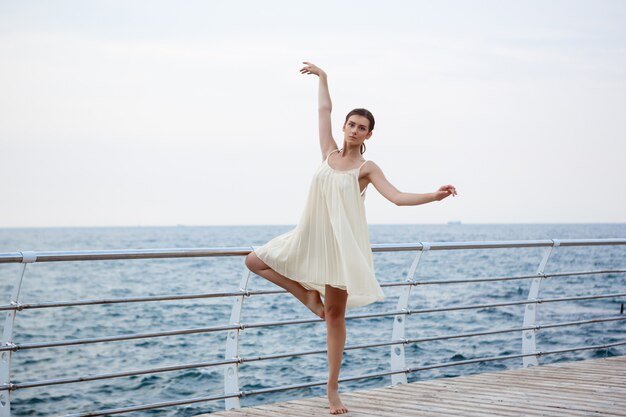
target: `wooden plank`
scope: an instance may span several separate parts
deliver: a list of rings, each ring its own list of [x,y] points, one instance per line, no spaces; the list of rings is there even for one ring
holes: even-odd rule
[[[602,402],[599,398],[604,398],[603,402],[608,402],[614,401],[623,402],[626,392],[621,393],[612,393],[608,394],[602,393],[598,394],[594,392],[581,390],[577,391],[568,390],[552,387],[536,386],[532,387],[524,386],[513,386],[502,388],[502,385],[484,383],[480,385],[468,384],[464,382],[459,382],[447,388],[451,390],[455,388],[459,390],[459,395],[465,392],[474,393],[483,393],[489,395],[502,395],[504,394],[537,398],[563,398],[575,401],[580,397],[590,402]]]
[[[481,409],[479,414],[484,414],[485,409],[492,409],[499,412],[502,415],[519,415],[515,412],[511,412],[508,406],[501,406],[505,402],[486,394],[477,399],[473,399],[465,393],[452,392],[451,390],[438,388],[425,387],[426,384],[420,384],[420,388],[419,392],[412,392],[408,391],[404,393],[398,392],[394,397],[386,396],[392,403],[399,403],[403,401],[414,402],[419,402],[431,404],[444,404],[448,408],[460,409],[467,413],[467,403],[476,403],[479,407],[472,406],[471,410]],[[483,405],[482,409],[479,405]]]
[[[422,384],[419,395],[414,395],[413,400],[427,403],[446,404],[449,408],[453,407],[457,409],[465,415],[468,410],[480,410],[479,415],[489,411],[504,416],[516,416],[520,413],[511,408],[521,401],[518,399],[509,399],[491,395],[480,395],[474,396],[465,392],[461,392],[445,389],[436,389],[433,391],[434,387],[426,387]],[[549,413],[552,409],[536,405],[532,405],[530,400],[522,399],[523,407],[529,415],[562,416],[562,413]],[[407,395],[411,395],[414,393],[408,392]],[[400,398],[407,399],[406,395]],[[586,412],[581,415],[587,415]]]
[[[482,410],[477,410],[473,408],[468,409],[464,404],[459,404],[452,402],[443,402],[439,399],[435,398],[427,398],[411,399],[406,397],[396,398],[385,397],[376,399],[379,403],[384,405],[388,410],[394,410],[395,416],[404,415],[404,410],[409,411],[405,414],[410,416],[412,412],[418,410],[428,415],[447,416],[452,416],[456,417],[461,415],[465,417],[484,417],[486,413]],[[354,394],[354,396],[361,399],[364,398],[364,394]]]
[[[463,381],[458,381],[451,385],[472,392],[481,392],[490,393],[496,395],[500,393],[513,391],[517,392],[521,395],[530,395],[536,397],[561,397],[576,400],[583,397],[585,401],[598,402],[598,396],[605,399],[604,402],[615,400],[623,402],[626,397],[626,390],[623,389],[603,392],[599,392],[595,390],[566,387],[560,387],[548,384],[544,381],[530,385],[526,383],[516,383],[516,381],[485,381],[478,383]],[[441,386],[441,384],[433,385],[434,386]]]
[[[577,375],[581,378],[586,376],[593,377],[602,376],[606,376],[612,378],[623,378],[623,369],[615,369],[615,367],[604,369],[598,367],[594,368],[569,368],[555,367],[548,370],[543,370],[539,368],[534,371],[536,372],[527,372],[531,374],[536,373],[542,374],[545,373],[554,374],[573,375]]]
[[[578,379],[583,380],[599,381],[603,378],[610,382],[613,381],[623,383],[624,381],[624,375],[599,374],[594,374],[586,372],[580,372],[569,370],[564,370],[560,368],[556,368],[548,370],[539,370],[533,369],[523,373],[512,373],[505,371],[500,373],[484,374],[473,375],[465,377],[462,377],[470,380],[475,379],[482,379],[494,377],[499,377],[503,378],[512,377],[520,378],[541,377],[551,377],[572,380]]]
[[[603,410],[607,405],[606,401],[592,404],[586,399],[574,408],[571,407],[576,404],[571,397],[563,396],[559,398],[555,396],[539,396],[534,393],[528,394],[515,392],[514,387],[506,387],[495,390],[484,391],[474,386],[469,390],[454,384],[444,389],[427,384],[423,384],[419,389],[423,392],[426,391],[435,390],[435,396],[442,400],[448,399],[450,401],[458,400],[467,403],[474,403],[477,408],[484,409],[490,408],[497,409],[494,405],[503,406],[508,410],[514,407],[518,409],[522,408],[529,411],[532,410],[543,413],[541,415],[548,415],[563,416],[562,412],[554,412],[555,408],[573,408],[569,415],[588,415],[590,409]],[[610,411],[609,407],[606,411]],[[514,415],[518,415],[517,411]]]
[[[533,388],[544,386],[547,389],[554,388],[558,388],[574,392],[595,392],[599,393],[618,392],[623,392],[626,388],[626,381],[622,382],[622,386],[614,386],[609,384],[603,385],[582,380],[572,380],[553,378],[549,375],[545,376],[527,376],[514,378],[505,376],[495,376],[491,378],[485,378],[469,380],[462,380],[458,382],[461,384],[472,384],[476,385],[485,384],[493,384],[500,385],[513,384],[522,388],[527,386]]]
[[[317,414],[322,414],[319,412],[325,409],[319,406],[315,408],[307,406],[300,404],[294,404],[290,402],[284,403],[277,404],[271,409],[274,411],[274,415],[281,415],[299,417],[308,417],[313,416]]]
[[[626,356],[620,356],[567,363],[563,362],[534,367],[522,368],[451,378],[444,378],[401,385],[347,393],[342,393],[342,399],[351,412],[347,415],[353,417],[471,417],[498,416],[505,417],[530,416],[556,417],[567,416],[576,417],[621,416],[626,417]],[[205,415],[210,417],[243,416],[249,417],[288,416],[298,417],[328,415],[327,398],[317,397]]]
[[[382,410],[382,412],[378,412],[375,407],[369,406],[364,407],[361,403],[357,405],[347,402],[344,395],[344,402],[350,411],[350,416],[355,415],[366,417],[375,417],[379,416],[384,417],[397,417],[397,414],[392,414],[390,410]],[[323,401],[312,403],[306,408],[308,416],[314,416],[326,414],[328,413],[328,404],[325,399]],[[303,404],[294,405],[293,409],[302,409]],[[291,415],[290,413],[285,415]]]
[[[259,409],[258,407],[248,407],[250,408],[245,408],[233,410],[226,411],[218,413],[207,414],[206,416],[215,416],[220,415],[235,416],[239,417],[243,416],[248,417],[267,417],[271,415],[269,411]]]
[[[561,384],[564,386],[570,385],[579,387],[579,389],[594,390],[592,389],[609,390],[618,390],[626,388],[626,380],[622,381],[621,385],[614,386],[610,383],[603,385],[596,381],[578,380],[571,378],[563,378],[549,374],[545,375],[523,375],[519,376],[511,375],[502,375],[496,376],[466,379],[460,380],[472,384],[480,384],[485,382],[500,383],[498,384],[514,383],[517,385],[526,385],[541,384],[542,382],[548,382],[551,384]]]
[[[349,397],[350,394],[344,394],[342,397],[344,404],[349,410],[349,416],[376,417],[396,417],[406,415],[403,413],[393,412],[393,410],[386,408],[381,408],[377,404],[365,403],[361,401],[352,403]],[[312,416],[322,415],[324,413],[328,413],[328,404],[324,403],[316,408],[315,413],[309,415]]]
[[[479,383],[469,383],[466,381],[458,381],[448,386],[439,384],[421,388],[447,386],[445,387],[452,391],[463,390],[462,394],[469,396],[476,395],[477,392],[502,398],[508,398],[523,397],[528,398],[532,401],[544,401],[551,402],[558,406],[559,403],[568,404],[580,403],[584,406],[609,407],[606,411],[608,412],[610,408],[614,408],[619,402],[626,410],[625,397],[626,391],[622,390],[622,394],[618,393],[614,393],[611,395],[604,395],[600,398],[593,395],[593,393],[583,390],[579,390],[573,395],[558,387],[550,387],[549,391],[543,386],[523,386],[515,385],[515,381],[512,381],[508,384],[486,381]]]

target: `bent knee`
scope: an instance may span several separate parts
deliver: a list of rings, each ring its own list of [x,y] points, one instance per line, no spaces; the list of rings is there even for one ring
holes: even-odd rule
[[[267,266],[264,262],[260,260],[254,251],[252,251],[246,256],[245,260],[245,264],[247,268],[253,272],[255,272],[266,268]]]

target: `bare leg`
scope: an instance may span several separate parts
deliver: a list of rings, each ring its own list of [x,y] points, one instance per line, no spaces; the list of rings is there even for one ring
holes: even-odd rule
[[[253,272],[288,291],[320,318],[324,319],[324,307],[319,292],[312,290],[308,290],[297,282],[286,277],[280,274],[271,268],[261,260],[258,257],[253,251],[246,258],[245,262],[247,267]]]
[[[347,298],[347,292],[343,290],[326,285],[325,290],[325,316],[327,331],[327,343],[328,365],[329,372],[327,386],[327,395],[330,407],[330,414],[343,414],[348,412],[348,410],[341,401],[338,391],[339,386],[338,382],[343,353],[346,337],[345,314]]]

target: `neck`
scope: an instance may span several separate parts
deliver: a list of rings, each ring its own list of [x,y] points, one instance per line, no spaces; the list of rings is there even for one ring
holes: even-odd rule
[[[345,142],[344,141],[342,150],[343,149],[342,153],[343,155],[359,157],[361,155],[360,148],[361,150],[361,145],[350,145]]]

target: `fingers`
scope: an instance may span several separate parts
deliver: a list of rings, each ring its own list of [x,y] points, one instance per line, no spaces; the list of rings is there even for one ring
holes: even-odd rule
[[[320,69],[310,62],[306,61],[303,61],[304,67],[300,69],[300,73],[303,74],[318,74]]]
[[[455,187],[452,185],[448,184],[440,187],[439,191],[443,191],[448,193],[450,195],[454,196],[458,195],[458,194]]]

